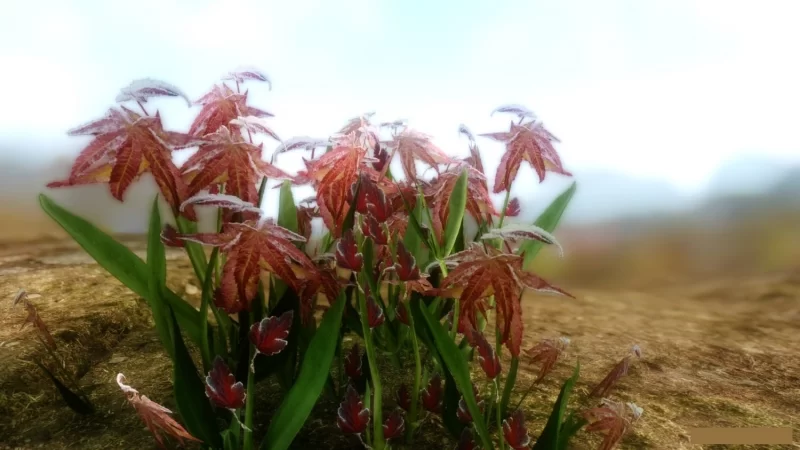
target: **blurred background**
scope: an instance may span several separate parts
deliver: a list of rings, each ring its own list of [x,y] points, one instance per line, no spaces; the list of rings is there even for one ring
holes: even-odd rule
[[[567,252],[562,260],[547,252],[538,261],[542,274],[588,284],[619,283],[671,283],[723,273],[727,275],[800,268],[800,106],[799,3],[784,1],[743,2],[675,0],[670,2],[610,1],[529,2],[337,0],[259,1],[137,1],[135,8],[116,2],[32,0],[6,3],[0,19],[0,83],[4,88],[0,119],[0,212],[3,243],[59,238],[65,236],[38,208],[36,195],[44,191],[65,207],[116,233],[144,232],[155,186],[148,174],[129,190],[124,206],[111,198],[105,185],[48,191],[44,184],[66,177],[75,155],[88,143],[87,137],[66,137],[66,130],[103,115],[121,88],[136,78],[153,77],[176,85],[196,100],[224,74],[240,65],[256,66],[271,76],[273,87],[251,84],[251,103],[276,115],[272,126],[282,138],[303,135],[325,138],[358,114],[375,110],[378,120],[408,119],[409,126],[434,136],[444,151],[466,156],[468,143],[456,133],[461,122],[477,134],[507,129],[507,118],[489,115],[496,106],[515,102],[530,107],[562,142],[557,148],[579,187],[557,234]],[[512,193],[522,201],[522,220],[530,222],[573,180],[555,175],[538,185],[529,166],[523,165]],[[185,131],[198,109],[168,98],[153,104],[161,111],[167,128]],[[502,146],[478,137],[491,180],[502,153]],[[300,160],[288,158],[278,164],[291,172],[300,168]],[[266,142],[265,160],[278,143]],[[276,200],[267,198],[269,212]]]

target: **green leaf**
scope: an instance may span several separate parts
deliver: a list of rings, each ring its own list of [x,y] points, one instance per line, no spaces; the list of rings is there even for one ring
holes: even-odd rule
[[[561,427],[559,435],[558,450],[567,450],[568,448],[570,439],[575,436],[582,427],[588,423],[586,419],[577,414],[574,411],[570,413]]]
[[[505,418],[512,390],[515,386],[519,362],[519,358],[515,356],[512,356],[511,365],[509,369],[504,383],[504,387],[501,399],[500,406],[501,416]]]
[[[212,251],[204,278],[201,296],[200,316],[201,338],[201,343],[200,347],[204,371],[210,370],[212,362],[211,350],[212,346],[209,342],[208,311],[211,303],[214,277],[213,273],[218,256],[219,248],[215,247]],[[221,330],[222,324],[218,324]]]
[[[102,267],[136,294],[145,299],[149,299],[149,271],[145,262],[125,246],[86,220],[59,206],[44,194],[39,194],[39,201],[43,210],[55,221]],[[199,312],[169,289],[164,289],[164,299],[174,311],[180,325],[194,343],[200,344],[200,325]]]
[[[405,234],[403,238],[403,242],[406,248],[415,258],[418,265],[424,264],[423,259],[427,244],[425,244],[421,228],[419,224],[422,219],[422,202],[417,201],[413,210],[409,211],[409,224],[411,225],[412,219],[416,226],[412,226],[407,227]]]
[[[291,182],[287,180],[283,182],[280,190],[279,203],[279,209],[277,223],[282,227],[294,232],[298,232],[297,209],[295,204],[291,187]]]
[[[459,232],[462,226],[467,202],[468,173],[465,169],[457,180],[454,186],[453,191],[450,197],[448,218],[445,228],[445,245],[443,250],[442,258],[450,255],[453,250],[460,233]]]
[[[166,307],[163,302],[163,291],[166,286],[166,258],[164,246],[160,239],[161,225],[158,196],[155,197],[151,211],[148,235],[147,254],[147,263],[150,275],[148,289],[149,294],[147,298],[153,317],[158,335],[167,353],[172,357],[174,347],[171,336],[169,320]]]
[[[564,212],[575,193],[576,189],[576,184],[574,181],[571,186],[564,192],[558,196],[536,220],[533,224],[549,232],[553,232],[561,219]],[[531,269],[534,259],[543,246],[541,241],[530,240],[523,243],[517,253],[524,256],[523,268],[527,271]]]
[[[575,368],[572,376],[563,385],[555,403],[554,403],[552,412],[540,436],[534,445],[533,450],[554,450],[565,448],[567,441],[571,435],[561,434],[563,420],[569,398],[572,390],[579,377],[580,363],[578,363]]]
[[[296,382],[284,398],[271,422],[266,435],[260,446],[262,450],[287,450],[297,434],[305,423],[324,388],[333,360],[343,312],[346,302],[344,295],[340,294],[338,298],[322,318],[320,325],[307,350]]]
[[[222,448],[221,436],[217,428],[215,414],[205,392],[205,386],[199,375],[196,367],[183,340],[175,315],[171,313],[171,323],[172,339],[174,343],[173,352],[173,392],[175,396],[177,409],[187,429],[191,434],[200,439],[213,448]]]
[[[189,257],[197,278],[202,285],[207,263],[206,260],[206,256],[202,245],[196,242],[185,241],[184,246]],[[177,216],[176,221],[179,231],[183,234],[197,233],[197,224],[188,220],[182,216]]]
[[[431,333],[439,354],[453,377],[460,392],[464,398],[481,442],[483,448],[489,450],[494,448],[482,415],[476,401],[472,387],[469,366],[464,356],[439,322],[433,318],[426,308],[418,308],[419,313],[424,319]]]

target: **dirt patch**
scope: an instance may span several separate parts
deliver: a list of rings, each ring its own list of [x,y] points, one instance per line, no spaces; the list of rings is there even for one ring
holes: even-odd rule
[[[690,445],[686,429],[696,426],[791,426],[800,420],[800,332],[800,273],[776,273],[646,289],[609,288],[585,290],[569,285],[577,300],[540,296],[525,299],[526,335],[530,346],[541,338],[570,336],[571,349],[552,375],[535,388],[524,404],[531,434],[538,435],[560,386],[580,359],[582,371],[574,404],[591,405],[586,395],[633,343],[641,345],[645,356],[620,383],[611,398],[638,403],[645,412],[634,433],[626,438],[621,448],[685,449],[701,447]],[[26,288],[52,331],[68,369],[74,371],[98,411],[90,416],[79,416],[66,407],[52,386],[29,360],[43,354],[30,329],[18,331],[25,312],[0,305],[0,448],[94,449],[155,448],[152,439],[113,381],[117,372],[125,372],[129,382],[151,398],[171,408],[171,365],[161,348],[145,303],[97,266],[73,243],[55,240],[33,244],[0,246],[0,298],[10,299],[19,288]],[[340,434],[335,426],[336,401],[324,398],[299,436],[294,448],[355,448],[357,443]],[[197,302],[199,293],[189,263],[178,253],[170,253],[169,286],[192,302]],[[260,387],[256,434],[262,434],[280,398],[277,387],[264,382]],[[427,420],[416,448],[448,448],[440,425],[435,419]],[[522,362],[518,397],[535,377],[537,368]],[[581,432],[574,448],[592,448],[600,441],[595,437]],[[130,240],[129,245],[142,255],[144,248],[140,242]],[[385,374],[388,386],[398,384],[393,373]]]

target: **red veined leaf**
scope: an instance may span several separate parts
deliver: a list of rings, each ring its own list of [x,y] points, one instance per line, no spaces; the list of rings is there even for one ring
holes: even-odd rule
[[[187,103],[191,107],[191,102],[188,97],[180,90],[176,87],[163,81],[146,78],[144,79],[134,80],[129,86],[122,88],[120,93],[116,98],[116,102],[123,102],[131,100],[142,103],[146,103],[149,98],[159,96],[182,97]]]
[[[362,375],[362,359],[358,343],[355,343],[345,358],[345,372],[351,381],[359,380]]]
[[[403,383],[400,386],[396,394],[397,405],[407,412],[410,411],[412,401],[410,392],[407,385]]]
[[[304,237],[307,242],[310,238],[312,233],[312,219],[319,216],[318,208],[301,205],[297,207],[297,216],[298,234]]]
[[[381,325],[385,322],[385,316],[383,311],[380,305],[376,301],[371,293],[369,293],[369,289],[367,286],[367,296],[366,300],[367,306],[368,324],[371,329],[377,327]]]
[[[362,233],[366,236],[370,237],[376,245],[388,245],[388,236],[381,223],[372,216],[370,215],[365,217],[362,226]]]
[[[443,387],[442,380],[439,374],[435,374],[429,381],[428,385],[422,390],[421,395],[422,403],[425,410],[437,414],[441,413],[443,401]]]
[[[222,194],[199,194],[191,197],[184,201],[179,208],[183,211],[188,205],[207,206],[213,206],[226,209],[233,212],[249,212],[261,215],[262,210],[234,195]]]
[[[438,172],[440,164],[446,164],[453,163],[454,159],[449,156],[431,141],[430,136],[410,129],[406,129],[394,136],[392,140],[386,143],[388,148],[393,149],[400,158],[404,173],[409,180],[417,180],[416,160],[423,162]]]
[[[563,255],[563,249],[555,237],[550,233],[538,226],[527,224],[508,224],[500,228],[491,229],[486,233],[481,236],[481,240],[501,239],[511,244],[514,249],[521,241],[534,240],[556,246],[559,250],[560,255]]]
[[[536,115],[530,110],[524,106],[515,104],[505,105],[499,107],[492,111],[491,116],[492,116],[496,113],[508,113],[516,115],[520,120],[528,118],[532,119],[536,119]]]
[[[457,416],[459,420],[463,423],[467,424],[472,423],[473,419],[469,411],[465,401],[463,395],[462,395],[459,400],[457,412]],[[472,387],[475,398],[479,399],[478,404],[479,409],[483,414],[484,410],[485,401],[479,397],[479,391],[476,385],[473,383]]]
[[[627,375],[629,369],[631,364],[631,357],[641,358],[641,350],[638,345],[634,345],[631,349],[628,355],[621,359],[607,375],[589,394],[590,397],[603,397],[607,395],[609,391],[613,388],[620,379]]]
[[[272,114],[247,105],[247,93],[237,93],[226,85],[214,85],[211,91],[194,103],[202,105],[201,110],[190,127],[189,134],[195,137],[202,138],[209,134],[214,133],[222,126],[229,127],[239,132],[240,128],[234,125],[230,125],[231,121],[241,116],[272,117]]]
[[[450,206],[450,199],[456,183],[465,167],[468,173],[467,184],[467,198],[466,211],[479,222],[491,223],[492,216],[497,215],[485,183],[485,177],[473,167],[458,164],[443,172],[424,190],[426,197],[430,197],[429,205],[432,211],[433,227],[435,233],[440,242],[444,241],[444,228],[448,221]]]
[[[505,217],[516,217],[520,214],[521,210],[519,199],[515,196],[508,204],[505,211]]]
[[[541,290],[563,293],[560,289],[553,287],[535,275],[524,271],[522,267],[523,260],[521,256],[502,252],[490,246],[486,248],[474,242],[468,248],[445,259],[446,264],[454,266],[440,284],[440,288],[428,292],[433,295],[440,295],[444,297],[460,297],[460,316],[469,321],[472,328],[478,328],[478,313],[485,315],[487,308],[486,299],[494,294],[497,311],[496,317],[497,326],[501,333],[502,342],[506,344],[513,356],[519,356],[523,330],[520,301],[523,288],[535,286]]]
[[[528,449],[531,441],[526,428],[524,414],[521,409],[517,409],[510,417],[503,421],[503,433],[505,440],[511,448],[517,450]]]
[[[277,141],[281,140],[274,131],[270,128],[265,119],[265,118],[253,116],[240,116],[230,121],[228,125],[234,126],[251,133],[259,133],[266,134]]]
[[[370,120],[374,113],[373,111],[354,118],[349,121],[337,134],[339,136],[345,136],[352,135],[352,142],[357,145],[363,148],[372,148],[379,143],[379,133]]]
[[[562,337],[558,339],[545,339],[526,351],[526,354],[531,358],[530,363],[541,362],[541,367],[537,378],[533,383],[538,383],[555,368],[556,362],[561,355],[567,348],[570,342],[569,338]]]
[[[403,241],[398,241],[396,253],[397,255],[396,262],[394,266],[395,271],[398,277],[402,281],[408,281],[420,279],[420,271],[416,264],[416,259],[406,248]]]
[[[258,194],[256,186],[263,177],[286,180],[291,179],[291,175],[262,160],[262,147],[244,141],[240,134],[234,133],[226,126],[220,126],[215,132],[205,136],[206,143],[200,146],[199,150],[187,160],[183,167],[183,176],[189,184],[188,195],[196,195],[201,191],[220,184],[224,186],[226,195],[235,196],[247,203],[254,205],[258,203]]]
[[[282,142],[275,150],[273,154],[279,154],[300,149],[308,151],[313,151],[317,148],[329,146],[330,142],[328,139],[313,138],[306,136],[298,136]]]
[[[16,306],[18,303],[22,303],[27,313],[27,316],[20,329],[24,329],[27,324],[31,324],[39,333],[44,344],[51,349],[55,350],[57,346],[55,341],[46,325],[39,315],[37,310],[33,304],[28,299],[28,294],[24,289],[20,289],[15,296],[13,300],[12,306]]]
[[[138,391],[125,383],[125,376],[120,372],[115,379],[129,402],[134,408],[140,417],[156,440],[160,448],[165,448],[164,437],[167,436],[174,438],[184,447],[187,441],[203,442],[193,436],[171,417],[172,411],[151,400],[146,396],[140,395]]]
[[[356,202],[356,211],[363,215],[369,214],[379,223],[386,222],[394,212],[393,205],[387,201],[386,195],[381,186],[373,180],[369,173],[362,171],[359,175],[361,185]]]
[[[317,202],[324,222],[334,238],[340,237],[343,231],[342,227],[351,207],[348,200],[352,198],[352,190],[358,176],[359,171],[365,152],[364,150],[356,147],[341,146],[327,153],[312,163],[307,163],[308,170],[312,179],[317,180]],[[321,165],[324,160],[325,165]]]
[[[395,439],[401,436],[405,430],[405,423],[403,415],[398,410],[394,410],[384,422],[382,427],[383,429],[384,438],[387,440]]]
[[[473,329],[471,333],[472,337],[471,341],[478,352],[478,360],[484,372],[489,379],[494,379],[501,373],[501,366],[499,358],[494,349],[481,332]]]
[[[402,323],[407,326],[410,326],[410,320],[409,322],[408,312],[407,308],[404,303],[398,303],[398,304],[395,310],[395,317]]]
[[[372,154],[374,160],[371,164],[373,169],[383,174],[388,167],[390,160],[391,156],[384,147],[377,143],[373,150],[373,156]]]
[[[241,408],[245,406],[246,393],[242,382],[237,382],[234,376],[227,365],[218,354],[214,360],[212,369],[206,377],[206,394],[209,398],[216,406],[233,410]]]
[[[625,435],[632,429],[633,423],[639,419],[643,413],[643,409],[632,403],[623,404],[604,399],[600,406],[586,410],[581,414],[589,423],[584,430],[591,432],[603,434],[604,438],[598,450],[611,450],[617,446]]]
[[[170,247],[179,247],[177,248],[185,247],[184,241],[179,238],[179,234],[177,230],[172,226],[170,224],[166,224],[161,232],[160,239],[163,244]]]
[[[357,391],[350,385],[349,385],[344,399],[338,409],[337,423],[339,427],[344,433],[351,434],[359,434],[365,431],[370,421],[370,413],[369,409],[365,407]]]
[[[484,176],[486,176],[479,149],[472,133],[463,123],[459,128],[459,133],[465,135],[469,140],[469,144],[470,156],[464,159],[467,164],[472,167],[484,177],[480,180],[481,188],[481,192],[489,192],[488,183]]]
[[[339,240],[336,247],[336,260],[338,265],[343,268],[357,272],[361,270],[363,263],[363,256],[358,250],[358,246],[355,240],[352,230],[346,230]]]
[[[289,310],[279,317],[273,316],[267,317],[256,323],[251,326],[249,336],[250,340],[256,348],[256,355],[263,354],[266,356],[271,356],[280,353],[288,344],[287,339],[292,325],[293,317],[293,311]]]
[[[462,432],[459,441],[456,445],[455,450],[479,450],[480,448],[476,441],[474,440],[474,436],[472,432],[469,427],[465,427]]]
[[[226,76],[222,77],[223,80],[231,80],[240,83],[251,80],[266,82],[271,90],[272,86],[271,82],[267,75],[255,68],[247,67],[240,67],[233,71],[229,72]]]
[[[522,161],[526,161],[535,169],[540,181],[544,181],[546,171],[557,173],[567,176],[572,175],[563,168],[561,160],[552,143],[559,141],[539,123],[532,120],[526,123],[516,124],[512,122],[509,131],[505,132],[482,134],[484,136],[506,143],[506,151],[503,155],[496,174],[493,192],[498,193],[509,190],[515,178]]]
[[[69,131],[69,135],[94,135],[94,140],[84,148],[74,162],[67,180],[49,183],[47,187],[62,187],[98,183],[108,183],[112,196],[119,201],[123,201],[123,197],[130,185],[144,173],[149,171],[153,176],[163,196],[174,212],[178,212],[178,207],[186,195],[187,188],[180,176],[179,172],[172,160],[171,151],[191,145],[190,139],[180,133],[164,131],[159,114],[152,116],[143,116],[122,106],[120,109],[110,109],[106,117]],[[194,221],[193,211],[188,210],[186,216]]]

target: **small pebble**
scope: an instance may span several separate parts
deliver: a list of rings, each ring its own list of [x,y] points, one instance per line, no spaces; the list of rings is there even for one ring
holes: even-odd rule
[[[185,294],[188,295],[198,295],[200,294],[200,290],[198,288],[191,284],[187,284],[185,288]]]

